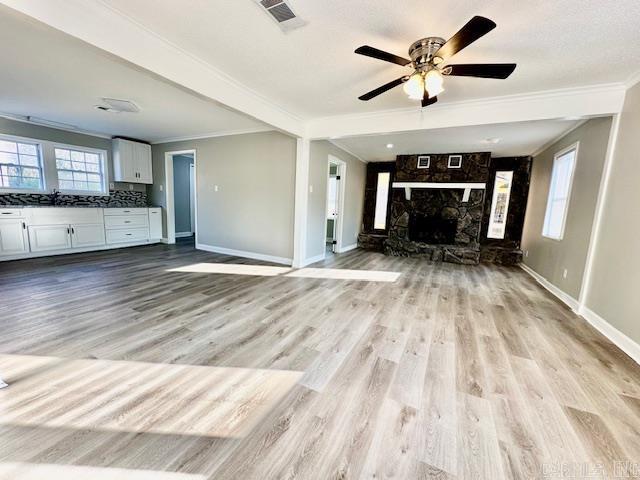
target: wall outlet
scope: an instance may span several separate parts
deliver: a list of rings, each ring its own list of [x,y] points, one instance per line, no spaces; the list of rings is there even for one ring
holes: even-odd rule
[[[309,185],[309,193],[313,193],[313,185]]]
[[[214,191],[217,192],[218,192],[219,189],[218,185],[214,185]]]
[[[115,184],[112,182],[110,182],[109,185],[109,189],[111,190],[115,190]]]
[[[568,274],[568,270],[566,269],[564,269],[563,272],[563,278],[566,279]]]
[[[161,183],[159,186],[159,190],[161,193],[164,189],[164,187]]]
[[[129,184],[129,189],[131,192],[134,188],[133,184]]]
[[[527,250],[525,250],[524,255],[526,257],[530,256],[529,255],[529,251]]]

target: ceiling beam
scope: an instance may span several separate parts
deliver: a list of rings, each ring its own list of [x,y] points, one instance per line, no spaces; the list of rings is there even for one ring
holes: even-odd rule
[[[286,111],[202,60],[183,50],[102,2],[81,0],[0,0],[2,4],[147,70],[196,93],[263,122],[291,135],[300,136],[304,133],[304,122],[298,117]]]
[[[336,139],[344,137],[383,134],[442,128],[527,121],[586,117],[617,114],[622,110],[626,88],[624,84],[608,84],[597,86],[558,90],[469,101],[438,104],[422,109],[418,107],[409,109],[381,111],[366,114],[344,115],[313,119],[307,122],[306,136],[312,139]]]

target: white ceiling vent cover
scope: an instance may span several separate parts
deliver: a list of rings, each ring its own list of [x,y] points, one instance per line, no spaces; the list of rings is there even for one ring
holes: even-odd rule
[[[102,98],[103,102],[109,106],[109,111],[121,112],[132,113],[138,113],[140,110],[138,106],[131,101],[118,99],[108,98]]]
[[[289,3],[285,0],[253,0],[266,11],[269,17],[273,19],[281,28],[285,32],[287,32],[304,26],[306,22],[296,16],[296,15]]]

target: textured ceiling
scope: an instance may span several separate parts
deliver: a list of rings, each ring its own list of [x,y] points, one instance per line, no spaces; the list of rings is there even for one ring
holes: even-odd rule
[[[0,112],[21,115],[28,115],[78,126],[85,130],[111,135],[123,135],[149,141],[186,136],[193,136],[267,127],[262,123],[207,100],[127,63],[83,42],[30,19],[5,7],[0,7],[0,44],[11,48],[0,48]],[[115,114],[98,111],[93,106],[99,104],[102,97],[133,100],[142,110],[137,114]]]
[[[475,14],[492,18],[499,25],[496,29],[454,57],[456,63],[489,62],[518,62],[518,69],[507,81],[449,77],[440,100],[446,102],[624,81],[640,67],[640,3],[636,0],[537,0],[532,2],[505,0],[438,2],[422,0],[398,0],[391,2],[364,0],[290,0],[291,5],[308,24],[286,35],[253,0],[214,1],[206,0],[155,0],[151,9],[148,0],[103,0],[106,4],[169,41],[221,70],[236,80],[293,113],[305,118],[410,107],[416,104],[407,99],[400,88],[367,103],[357,100],[358,95],[405,74],[405,68],[352,54],[357,46],[367,44],[404,56],[410,44],[417,39],[433,35],[448,38]]]
[[[536,121],[429,130],[385,135],[351,137],[333,140],[335,144],[346,149],[366,161],[384,161],[393,160],[398,154],[432,153],[463,153],[489,151],[494,156],[510,156],[529,155],[559,137],[578,124],[578,120],[553,120],[551,121]],[[498,143],[486,143],[487,139],[499,139]],[[393,144],[393,148],[387,148],[387,144]]]

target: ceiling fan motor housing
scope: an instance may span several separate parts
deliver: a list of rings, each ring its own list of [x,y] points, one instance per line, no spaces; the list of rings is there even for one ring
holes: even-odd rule
[[[414,64],[415,68],[419,70],[423,69],[428,70],[432,65],[436,65],[443,60],[438,57],[434,57],[436,52],[446,43],[445,39],[438,37],[426,37],[413,43],[409,49],[409,55]]]

